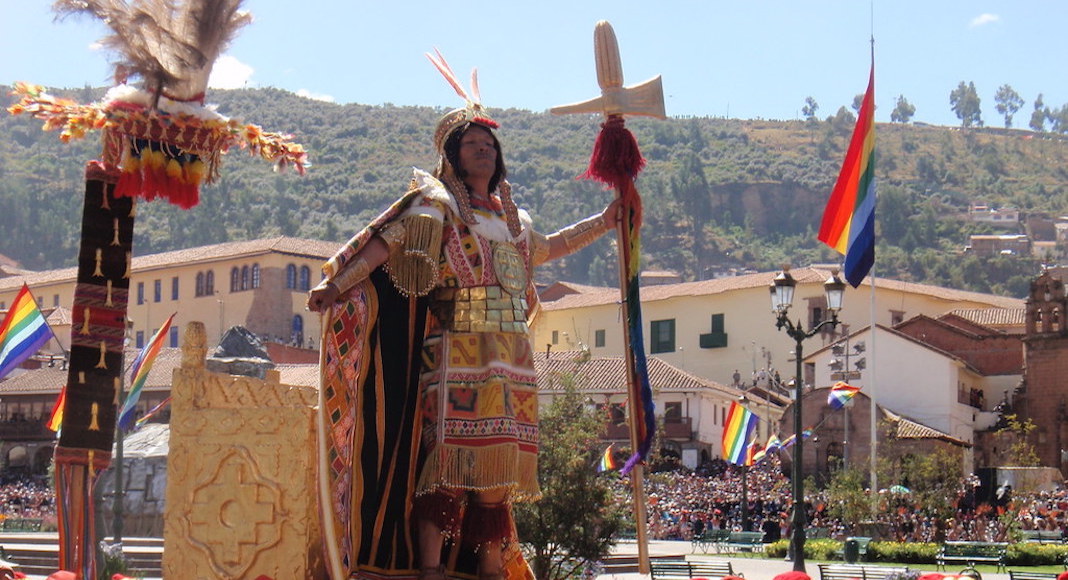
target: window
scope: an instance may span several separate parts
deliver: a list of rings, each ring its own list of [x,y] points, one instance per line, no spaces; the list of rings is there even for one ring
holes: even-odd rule
[[[650,350],[652,354],[672,352],[675,352],[675,319],[651,321],[650,344]]]
[[[195,296],[199,297],[205,295],[205,277],[202,272],[198,272],[196,276],[195,291]]]
[[[143,348],[145,340],[144,331],[136,331],[135,338],[136,348]]]
[[[53,295],[53,307],[58,307],[59,305],[59,296],[60,295],[57,294]]]
[[[682,402],[668,402],[664,404],[664,423],[683,423]]]
[[[604,329],[595,330],[594,343],[594,347],[604,347],[606,340],[606,334]]]
[[[295,265],[289,264],[286,268],[286,289],[297,289],[297,269]]]
[[[253,289],[259,288],[261,284],[261,277],[260,268],[258,264],[253,264],[252,269],[252,281],[251,281]]]
[[[723,348],[728,346],[727,335],[724,330],[724,314],[713,314],[711,318],[711,331],[707,334],[701,334],[699,337],[699,346],[702,348]]]
[[[210,295],[214,294],[214,276],[213,271],[208,270],[205,275],[205,294]]]
[[[239,291],[239,270],[236,266],[231,269],[230,278],[230,291],[231,293]]]
[[[145,304],[145,288],[143,282],[138,282],[137,287],[137,304]]]
[[[250,288],[250,271],[248,265],[242,267],[241,272],[240,290],[246,290]]]
[[[891,317],[891,326],[895,326],[902,323],[905,318],[905,313],[902,311],[892,310],[890,311]]]
[[[303,325],[303,318],[299,315],[295,315],[292,320],[291,339],[291,343],[295,346],[302,347],[304,342]]]
[[[555,345],[560,343],[559,342],[559,333],[557,330],[553,330],[551,336],[551,344]]]
[[[158,279],[154,281],[153,288],[154,295],[153,296],[154,302],[159,303],[162,299],[162,280]]]
[[[627,414],[625,404],[621,403],[611,403],[610,408],[610,420],[612,425],[622,425],[626,423],[627,419]]]
[[[179,298],[179,277],[173,277],[171,283],[171,288],[172,300],[177,301]]]
[[[172,325],[169,330],[169,347],[175,348],[179,346],[179,327]]]
[[[300,290],[306,291],[310,290],[311,271],[308,266],[302,266],[300,270]]]

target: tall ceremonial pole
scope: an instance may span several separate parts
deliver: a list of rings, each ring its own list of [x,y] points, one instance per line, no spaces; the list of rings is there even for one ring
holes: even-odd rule
[[[617,227],[620,256],[619,270],[624,320],[625,359],[627,368],[630,434],[633,453],[621,472],[631,478],[639,560],[639,572],[650,574],[650,568],[646,527],[647,521],[643,474],[643,460],[647,457],[655,430],[654,412],[645,356],[639,296],[641,201],[633,182],[645,164],[633,135],[624,127],[624,115],[637,115],[666,118],[661,80],[659,76],[634,87],[623,87],[623,74],[617,41],[611,25],[606,21],[599,21],[595,27],[594,44],[598,82],[602,96],[583,102],[551,108],[553,114],[578,114],[603,113],[606,119],[595,145],[588,170],[584,176],[613,186],[621,202],[624,218]]]

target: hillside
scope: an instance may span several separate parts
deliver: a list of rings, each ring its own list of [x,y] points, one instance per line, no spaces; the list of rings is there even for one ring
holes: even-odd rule
[[[814,239],[824,204],[835,179],[853,127],[851,116],[840,114],[822,121],[777,122],[711,118],[635,119],[627,121],[649,162],[638,184],[647,208],[643,242],[645,268],[680,271],[688,281],[743,269],[771,270],[785,263],[831,262],[836,255]],[[398,195],[408,183],[411,166],[433,168],[430,133],[443,108],[324,104],[275,89],[213,91],[210,97],[221,113],[292,134],[307,148],[313,165],[306,176],[273,173],[264,163],[236,150],[226,157],[220,181],[203,189],[201,206],[186,212],[160,202],[139,204],[134,250],[141,255],[184,247],[283,234],[341,242]],[[1040,265],[1036,259],[1007,256],[989,259],[960,254],[969,234],[994,231],[964,219],[970,203],[1017,207],[1029,214],[1059,216],[1068,206],[1068,146],[1056,137],[1031,132],[881,124],[877,128],[877,175],[879,186],[877,273],[882,276],[1021,297]],[[71,266],[76,254],[84,162],[98,155],[99,136],[65,146],[32,117],[0,115],[0,253],[33,270]],[[548,232],[601,209],[612,195],[597,184],[575,179],[585,168],[600,118],[492,109],[500,123],[504,152],[519,205],[530,209],[540,230]],[[541,278],[611,285],[617,278],[611,244],[606,241],[541,271]],[[103,90],[55,91],[84,103],[99,99]],[[3,108],[13,103],[9,87],[0,87]]]

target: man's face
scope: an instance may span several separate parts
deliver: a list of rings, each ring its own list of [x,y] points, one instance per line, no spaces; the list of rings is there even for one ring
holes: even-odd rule
[[[488,130],[473,124],[465,133],[460,141],[459,158],[461,168],[469,178],[475,178],[490,179],[495,172],[498,153],[495,144],[495,140]]]

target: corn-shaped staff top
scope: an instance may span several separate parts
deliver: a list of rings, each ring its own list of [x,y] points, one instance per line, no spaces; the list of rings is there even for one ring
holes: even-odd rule
[[[595,59],[599,86],[603,90],[623,87],[623,72],[618,45],[614,30],[608,21],[602,20],[595,25],[594,40]]]

